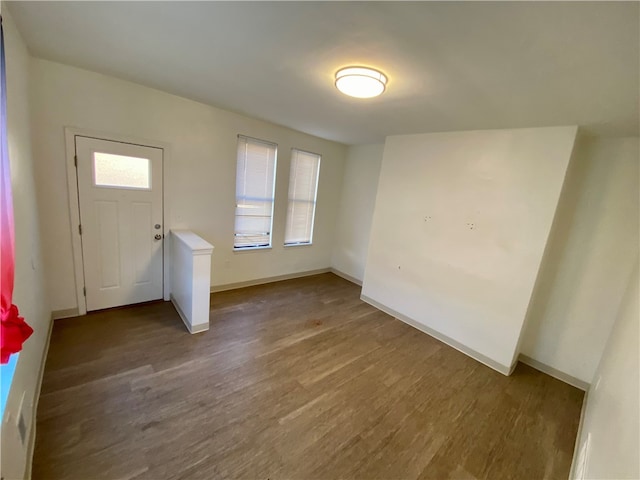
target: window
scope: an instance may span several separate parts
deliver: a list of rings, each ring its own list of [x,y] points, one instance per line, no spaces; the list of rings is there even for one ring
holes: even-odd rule
[[[321,156],[313,153],[306,152],[301,150],[293,149],[292,154],[289,187],[288,207],[285,236],[285,245],[295,245],[312,244],[312,239],[319,172]]]
[[[150,190],[150,163],[149,159],[145,158],[132,157],[105,153],[95,152],[93,165],[94,175],[95,186]]]
[[[271,234],[274,198],[275,176],[277,145],[272,143],[239,135],[237,150],[236,203],[234,239],[234,249],[241,249],[271,246]]]

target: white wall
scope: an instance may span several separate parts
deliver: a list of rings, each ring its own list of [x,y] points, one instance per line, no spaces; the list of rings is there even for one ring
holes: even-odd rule
[[[591,382],[624,292],[624,285],[634,264],[628,260],[636,254],[640,240],[638,234],[639,163],[638,138],[596,138],[580,135],[577,140],[533,298],[521,344],[521,353],[539,362],[585,383]],[[332,266],[358,280],[363,279],[383,145],[349,146],[345,168],[341,206]]]
[[[166,194],[168,201],[164,212],[170,228],[186,228],[192,230],[215,246],[212,273],[212,286],[216,286],[330,267],[346,149],[344,145],[317,138],[265,122],[229,112],[111,77],[35,58],[32,65],[36,168],[36,178],[42,201],[43,231],[47,238],[45,256],[53,311],[75,308],[77,304],[73,281],[74,277],[65,160],[64,127],[69,126],[148,139],[168,143],[171,148],[169,161],[165,162]],[[236,253],[232,252],[235,196],[236,138],[239,133],[278,143],[278,159],[273,241],[273,249]],[[313,246],[283,248],[290,159],[292,146],[322,154]]]
[[[19,357],[6,407],[1,430],[2,435],[1,470],[3,478],[10,479],[22,478],[30,461],[30,441],[33,437],[36,394],[39,389],[41,366],[46,348],[50,324],[50,310],[44,282],[45,278],[41,253],[41,237],[38,222],[39,217],[36,205],[36,189],[34,184],[29,111],[29,67],[30,57],[5,5],[2,10],[5,39],[7,78],[8,113],[7,125],[15,221],[16,263],[13,301],[19,308],[26,321],[34,328],[34,333],[26,342]],[[23,446],[16,425],[20,403],[24,394],[23,414],[27,428],[27,440]]]
[[[369,145],[349,146],[347,153],[337,230],[334,245],[332,267],[342,273],[360,282],[363,280],[369,242],[370,232],[381,164],[384,150],[384,144],[376,145]]]
[[[588,393],[584,416],[577,445],[577,453],[572,465],[572,479],[640,479],[640,429],[639,342],[640,328],[638,257],[629,262],[636,267],[630,278],[627,290],[608,340],[593,383]]]
[[[638,138],[585,138],[579,138],[564,189],[535,296],[533,300],[521,349],[522,353],[544,364],[587,383],[591,382],[622,299],[627,281],[634,267],[633,259],[638,255],[639,235],[639,190],[640,166]]]
[[[498,370],[508,372],[514,360],[526,313],[552,223],[577,131],[577,127],[552,127],[546,128],[442,133],[388,137],[386,141],[375,208],[362,295],[376,304],[434,332]]]
[[[210,315],[210,291],[211,257],[213,246],[192,232],[182,230],[172,230],[169,238],[171,253],[170,257],[171,267],[171,300],[190,333],[200,332],[209,329]]]

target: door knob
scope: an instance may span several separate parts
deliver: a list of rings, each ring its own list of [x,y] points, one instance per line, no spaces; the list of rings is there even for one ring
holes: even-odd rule
[[[162,239],[162,235],[160,234],[156,234],[154,237],[155,240],[160,240]]]

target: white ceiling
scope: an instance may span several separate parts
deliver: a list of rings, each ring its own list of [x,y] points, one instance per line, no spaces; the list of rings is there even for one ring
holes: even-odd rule
[[[340,142],[351,144],[382,142],[387,135],[477,129],[577,124],[594,134],[610,136],[639,135],[639,4],[606,2],[537,3],[533,2],[202,2],[11,2],[8,7],[33,55],[111,75]],[[376,66],[389,76],[387,92],[373,100],[350,99],[339,93],[332,83],[336,69],[350,64]]]

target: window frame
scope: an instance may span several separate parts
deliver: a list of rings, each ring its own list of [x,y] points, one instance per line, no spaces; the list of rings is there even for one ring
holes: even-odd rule
[[[312,246],[315,227],[316,207],[317,209],[319,187],[320,173],[320,169],[322,161],[322,155],[311,151],[293,147],[291,150],[291,157],[290,168],[287,203],[287,212],[285,220],[285,225],[284,240],[283,244],[285,248],[292,247]],[[291,190],[293,169],[292,168],[295,152],[299,152],[305,154],[317,157],[316,175],[315,188],[313,200],[309,200],[313,205],[310,229],[309,241],[303,242],[287,242],[287,232],[289,224],[289,207],[292,201],[291,194]]]
[[[241,134],[238,134],[236,144],[236,174],[235,179],[236,183],[235,190],[235,204],[234,221],[233,244],[233,249],[234,253],[271,249],[273,245],[273,229],[275,206],[275,198],[277,170],[278,145],[277,143]],[[236,245],[236,238],[238,238],[237,226],[239,198],[237,185],[238,179],[238,170],[240,158],[239,153],[239,142],[243,140],[247,143],[261,144],[273,148],[273,176],[271,192],[271,212],[268,235],[268,244],[261,244],[240,246]]]

